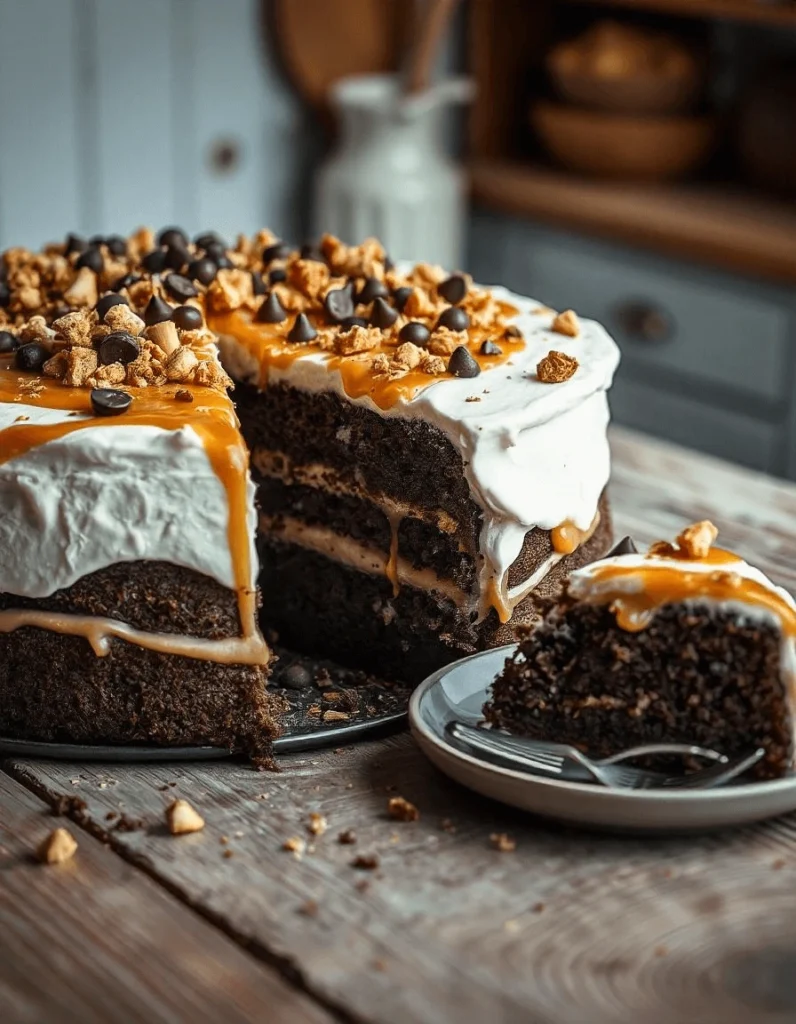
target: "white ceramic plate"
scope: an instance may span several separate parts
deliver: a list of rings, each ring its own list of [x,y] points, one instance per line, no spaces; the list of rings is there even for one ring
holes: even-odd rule
[[[481,710],[491,683],[515,646],[509,645],[464,658],[431,675],[414,693],[409,704],[409,723],[419,746],[434,764],[454,780],[483,795],[521,809],[572,824],[622,831],[690,831],[742,825],[796,810],[796,774],[780,780],[730,785],[713,790],[667,791],[634,790],[616,791],[590,784],[566,782],[527,774],[492,764],[460,750],[448,740],[444,727],[453,720],[475,725],[482,719]]]

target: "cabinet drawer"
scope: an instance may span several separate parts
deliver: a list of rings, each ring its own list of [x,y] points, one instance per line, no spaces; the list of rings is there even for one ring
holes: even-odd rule
[[[707,406],[700,402],[633,381],[619,379],[609,393],[613,421],[725,459],[764,471],[775,472],[778,468],[777,461],[779,431],[777,426],[745,415]]]
[[[569,241],[535,241],[532,236],[515,241],[511,276],[521,278],[512,284],[557,309],[572,307],[580,314],[601,321],[618,342],[627,364],[647,371],[666,370],[698,380],[726,386],[770,400],[785,399],[789,320],[787,310],[754,296],[733,293],[729,277],[726,288],[688,279],[687,272],[670,272],[665,264],[653,267],[634,262],[630,254],[600,256]]]

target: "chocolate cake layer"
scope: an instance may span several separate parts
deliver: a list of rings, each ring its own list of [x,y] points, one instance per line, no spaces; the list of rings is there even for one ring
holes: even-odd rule
[[[662,741],[695,743],[719,750],[731,757],[763,746],[767,754],[755,771],[761,777],[781,775],[793,760],[793,722],[780,668],[781,637],[774,627],[741,619],[734,613],[675,605],[662,608],[646,628],[632,633],[618,628],[614,614],[605,606],[578,605],[568,608],[555,627],[548,622],[524,641],[518,654],[495,683],[484,711],[487,722],[512,733],[574,744],[596,756],[605,756],[637,744]]]

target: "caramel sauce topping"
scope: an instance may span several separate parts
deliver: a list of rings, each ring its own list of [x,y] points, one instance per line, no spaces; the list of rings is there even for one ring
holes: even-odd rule
[[[292,321],[292,316],[280,324],[262,324],[253,321],[250,314],[241,309],[228,313],[207,312],[208,327],[217,334],[231,336],[248,352],[260,367],[259,387],[266,387],[271,367],[285,370],[301,357],[311,354],[323,354],[328,368],[339,372],[346,395],[354,399],[369,395],[379,409],[388,409],[400,400],[409,401],[427,387],[440,381],[455,379],[447,374],[436,376],[414,369],[395,379],[373,376],[371,365],[374,356],[381,354],[393,357],[397,346],[389,343],[394,336],[385,332],[383,344],[362,354],[342,356],[326,350],[316,342],[301,344],[288,342],[286,336]],[[526,347],[523,337],[503,337],[503,325],[487,328],[472,326],[467,330],[467,348],[483,371],[505,364],[511,357]],[[486,356],[479,353],[480,345],[487,339],[494,340],[501,350],[501,355]],[[508,303],[498,302],[501,318],[512,318],[519,311]],[[473,380],[474,391],[478,388],[477,378]]]

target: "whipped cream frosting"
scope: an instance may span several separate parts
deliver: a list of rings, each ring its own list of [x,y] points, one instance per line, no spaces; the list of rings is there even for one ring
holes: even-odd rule
[[[77,430],[0,464],[0,591],[37,599],[74,584],[82,576],[120,562],[158,560],[184,566],[211,577],[230,589],[237,588],[228,537],[229,505],[226,490],[212,466],[199,435],[190,427],[171,430],[153,426],[97,425],[96,420],[90,429]],[[15,403],[0,403],[0,431],[23,415],[32,423],[48,424],[75,419],[68,412]],[[256,582],[254,486],[247,482],[253,588]]]
[[[479,547],[483,556],[479,576],[479,610],[485,615],[491,583],[506,600],[509,569],[520,553],[526,533],[535,527],[548,531],[568,521],[584,532],[590,528],[610,472],[610,453],[606,434],[609,412],[606,394],[619,360],[619,348],[597,322],[582,319],[579,335],[573,339],[551,330],[554,312],[540,307],[537,301],[516,295],[501,287],[492,287],[493,296],[518,308],[514,323],[525,337],[525,347],[504,364],[484,371],[475,379],[437,378],[412,397],[401,396],[389,409],[380,409],[368,395],[353,399],[345,394],[340,373],[329,365],[324,353],[310,352],[295,359],[288,367],[270,366],[269,381],[308,391],[331,391],[382,416],[424,420],[441,430],[461,456],[472,498],[484,513]],[[259,378],[260,364],[239,344],[227,335],[221,339],[222,362],[234,378],[255,384]],[[562,384],[543,384],[536,377],[536,364],[553,348],[578,358],[579,366],[575,375]]]

